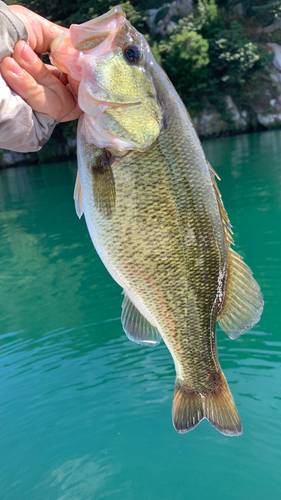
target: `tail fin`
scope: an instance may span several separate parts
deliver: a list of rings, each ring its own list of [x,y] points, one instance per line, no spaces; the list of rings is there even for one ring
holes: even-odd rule
[[[221,433],[228,436],[239,436],[242,432],[242,424],[231,393],[223,373],[221,371],[221,381],[220,385],[216,387],[214,391],[210,392],[205,395],[200,395],[188,386],[180,383],[177,378],[176,381],[173,402],[173,409],[172,414],[174,427],[180,433],[184,433],[196,427],[202,419],[207,418],[212,425]]]

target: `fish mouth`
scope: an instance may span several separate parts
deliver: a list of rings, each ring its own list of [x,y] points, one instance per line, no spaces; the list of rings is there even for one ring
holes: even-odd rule
[[[120,28],[126,21],[126,15],[120,6],[116,6],[105,14],[80,25],[75,24],[71,25],[69,31],[72,44],[75,49],[81,51],[86,51],[95,48],[107,38],[117,34]]]
[[[75,79],[81,81],[82,74],[80,65],[78,59],[81,54],[88,56],[98,57],[112,51],[115,47],[115,41],[117,34],[126,22],[126,16],[120,5],[112,9],[107,13],[102,16],[98,17],[80,25],[76,24],[71,25],[68,30],[52,41],[48,49],[50,57],[52,63],[64,72],[71,75]]]
[[[105,99],[99,99],[91,96],[90,103],[88,100],[84,101],[83,98],[79,100],[80,102],[80,107],[85,113],[94,118],[97,118],[98,116],[106,111],[106,109],[125,109],[130,108],[141,105],[141,101],[135,102],[129,102],[124,103],[109,101]]]
[[[95,98],[90,99],[99,105],[97,106],[101,105],[109,107],[116,107],[114,108],[121,107],[130,107],[137,106],[141,104],[141,101],[130,103],[122,103],[110,101],[102,100]]]
[[[115,34],[126,20],[126,15],[120,6],[116,6],[105,14],[80,25],[76,24],[71,25],[68,31],[70,40],[67,45],[72,45],[73,48],[79,51],[89,50],[97,46],[109,36]],[[65,33],[63,33],[53,40],[48,48],[48,52],[51,53],[55,51],[64,40]]]

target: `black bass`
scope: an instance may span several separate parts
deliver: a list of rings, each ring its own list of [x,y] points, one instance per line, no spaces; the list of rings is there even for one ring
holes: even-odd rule
[[[124,290],[121,321],[127,336],[137,343],[155,346],[163,338],[174,360],[176,371],[176,378],[173,402],[173,420],[176,431],[183,433],[192,429],[205,417],[217,430],[226,435],[239,435],[243,431],[235,404],[219,362],[216,341],[216,321],[232,339],[249,330],[259,319],[263,308],[263,297],[251,271],[241,258],[231,247],[232,242],[230,224],[215,181],[215,174],[205,157],[202,147],[186,109],[167,76],[155,60],[145,38],[130,25],[120,7],[115,7],[109,13],[81,25],[74,25],[53,44],[51,54],[54,64],[80,82],[78,102],[84,113],[80,119],[78,129],[78,172],[75,190],[75,204],[79,218],[84,212],[89,232],[96,249],[111,275]]]

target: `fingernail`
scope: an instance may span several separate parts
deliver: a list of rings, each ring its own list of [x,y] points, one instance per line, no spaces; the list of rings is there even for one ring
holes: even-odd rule
[[[30,64],[37,62],[37,56],[29,46],[28,44],[24,43],[21,52],[21,56],[25,62],[29,63]]]
[[[10,65],[9,70],[13,73],[18,76],[21,76],[23,72],[22,68],[19,66],[15,60],[11,58],[10,63]]]

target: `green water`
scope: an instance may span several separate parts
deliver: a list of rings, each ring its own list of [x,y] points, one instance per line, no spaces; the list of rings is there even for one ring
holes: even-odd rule
[[[110,498],[117,500],[243,500],[279,498],[281,469],[281,256],[281,131],[206,142],[204,148],[208,158],[222,179],[220,189],[233,226],[236,246],[254,272],[264,294],[265,308],[261,321],[251,332],[233,342],[219,330],[218,343],[220,361],[234,396],[244,428],[243,436],[231,439],[220,434],[205,420],[193,432],[183,435],[176,434],[171,421],[171,406],[175,374],[171,356],[163,344],[153,349],[132,344],[122,331],[120,320],[122,298],[121,291],[104,268],[94,250],[83,219],[77,219],[72,200],[76,166],[72,163],[13,169],[0,172],[0,295],[1,313],[0,348],[0,500],[86,500]]]

